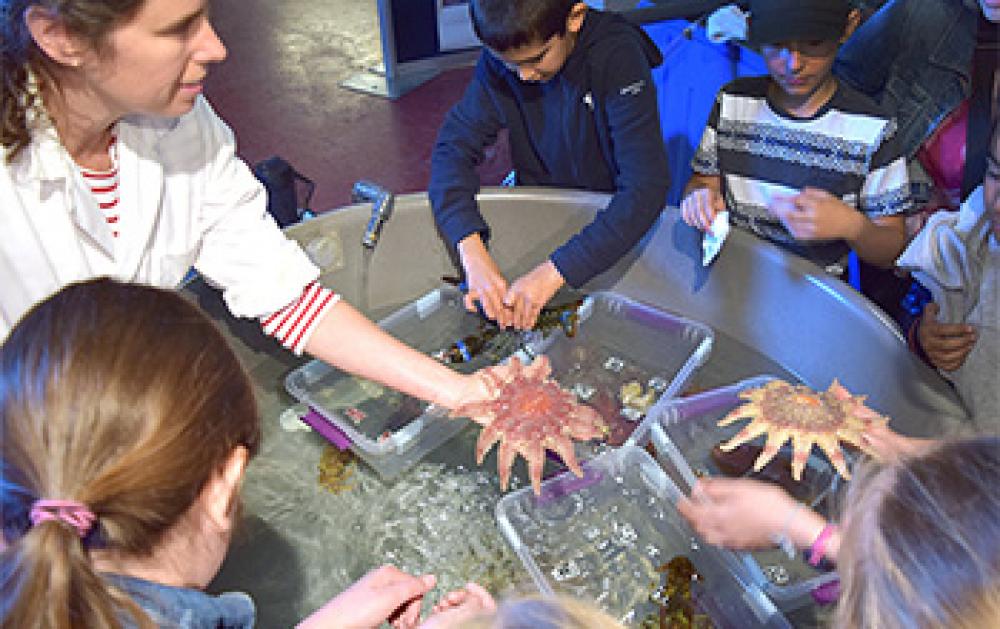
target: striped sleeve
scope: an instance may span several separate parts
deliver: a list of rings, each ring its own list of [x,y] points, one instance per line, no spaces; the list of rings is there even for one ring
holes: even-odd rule
[[[718,95],[705,127],[701,140],[692,160],[691,166],[694,173],[702,175],[720,175],[718,159],[717,130],[719,122],[721,103],[723,93],[721,90]]]
[[[297,299],[280,310],[261,318],[261,324],[265,334],[273,337],[297,355],[301,355],[311,336],[324,316],[340,299],[339,295],[323,287],[314,281],[307,285]]]
[[[869,172],[864,180],[859,201],[859,209],[871,218],[883,216],[901,215],[911,213],[916,209],[912,199],[907,162],[898,145],[895,123],[890,120],[886,124],[878,147],[872,158]]]

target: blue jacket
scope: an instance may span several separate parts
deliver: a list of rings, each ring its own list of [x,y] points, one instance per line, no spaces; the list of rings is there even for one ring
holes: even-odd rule
[[[872,97],[897,119],[900,147],[912,159],[920,147],[946,116],[971,94],[971,60],[975,47],[979,9],[976,0],[890,0],[858,29],[839,51],[834,70],[835,74],[854,88]]]
[[[475,231],[488,238],[489,230],[474,198],[481,184],[475,167],[483,161],[484,148],[494,143],[501,128],[508,130],[512,161],[519,185],[564,187],[614,193],[608,206],[587,226],[549,256],[567,283],[576,288],[614,264],[640,240],[657,218],[665,202],[670,181],[659,121],[657,100],[650,69],[663,62],[658,48],[641,29],[615,14],[589,10],[575,46],[560,72],[546,83],[526,83],[485,50],[462,100],[448,113],[433,150],[431,179],[428,192],[438,227],[452,247]]]
[[[157,626],[166,629],[253,629],[255,620],[255,607],[249,596],[243,593],[227,593],[214,597],[197,590],[167,586],[136,578],[119,575],[104,574],[104,578],[110,583],[121,589],[147,613]],[[134,623],[126,622],[126,627],[134,627]]]

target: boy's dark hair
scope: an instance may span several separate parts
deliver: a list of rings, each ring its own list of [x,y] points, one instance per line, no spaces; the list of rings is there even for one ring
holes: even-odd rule
[[[484,45],[496,51],[502,52],[527,45],[542,43],[554,36],[565,34],[567,20],[571,10],[578,0],[471,0],[470,9],[474,31]]]

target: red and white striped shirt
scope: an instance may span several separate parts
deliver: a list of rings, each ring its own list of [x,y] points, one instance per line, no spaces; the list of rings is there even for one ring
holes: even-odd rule
[[[120,235],[120,215],[118,207],[119,201],[119,176],[117,142],[117,135],[112,135],[108,147],[108,151],[113,167],[107,171],[98,171],[80,167],[80,171],[91,192],[94,196],[115,238]]]
[[[339,300],[339,296],[314,281],[305,287],[299,297],[284,308],[268,316],[261,318],[261,324],[265,333],[275,338],[285,347],[300,356],[319,322],[329,309]],[[111,171],[96,171],[80,167],[81,174],[95,198],[115,238],[120,236],[119,185],[119,176],[117,142],[116,136],[112,136],[108,149],[112,164]]]
[[[278,311],[260,320],[265,333],[277,339],[284,346],[300,356],[319,322],[325,315],[339,300],[340,296],[314,281],[307,285],[298,299]]]

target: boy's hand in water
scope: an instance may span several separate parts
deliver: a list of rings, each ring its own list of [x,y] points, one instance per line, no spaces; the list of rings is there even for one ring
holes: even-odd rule
[[[508,284],[495,262],[486,249],[481,237],[477,232],[467,237],[459,243],[458,248],[468,287],[468,291],[465,297],[465,308],[471,312],[476,312],[475,302],[479,302],[488,318],[492,319],[502,328],[510,327],[513,323],[513,311],[503,303],[508,290]]]
[[[504,298],[504,305],[511,310],[513,327],[522,330],[530,330],[535,326],[539,314],[541,310],[562,286],[566,282],[551,260],[546,260],[530,272],[516,280],[508,290]]]
[[[432,575],[412,576],[390,565],[385,565],[370,572],[350,587],[300,623],[297,629],[370,629],[388,621],[396,629],[413,629],[419,622],[423,596],[436,584],[436,578]]]

